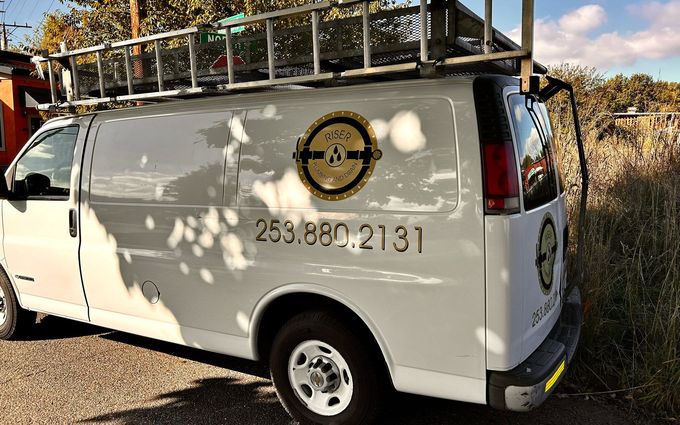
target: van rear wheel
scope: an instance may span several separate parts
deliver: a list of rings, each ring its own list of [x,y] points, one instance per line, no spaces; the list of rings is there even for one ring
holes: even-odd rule
[[[9,340],[18,338],[26,334],[29,328],[35,323],[36,317],[36,313],[25,310],[20,307],[12,287],[6,275],[0,271],[0,340]]]
[[[270,359],[271,374],[278,396],[288,413],[302,424],[368,424],[374,421],[379,411],[387,386],[381,386],[383,362],[372,353],[366,343],[353,332],[336,316],[326,312],[307,312],[295,316],[284,325],[273,341]]]

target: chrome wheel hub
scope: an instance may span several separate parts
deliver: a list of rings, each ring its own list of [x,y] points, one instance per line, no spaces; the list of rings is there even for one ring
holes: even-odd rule
[[[351,401],[353,390],[353,380],[347,363],[340,353],[330,345],[317,340],[303,341],[292,351],[288,364],[289,380],[294,391],[300,400],[313,412],[323,416],[334,416],[344,411]]]
[[[339,377],[340,373],[336,364],[328,357],[321,355],[312,359],[308,374],[310,385],[315,389],[324,392],[332,392],[338,389],[340,382]]]
[[[2,288],[0,286],[0,325],[4,324],[7,318],[7,303],[5,294]]]

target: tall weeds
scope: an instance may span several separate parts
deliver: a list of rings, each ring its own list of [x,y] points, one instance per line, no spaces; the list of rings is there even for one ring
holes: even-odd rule
[[[677,131],[662,131],[649,128],[641,130],[616,128],[604,113],[606,106],[594,102],[580,104],[591,182],[585,230],[585,279],[580,284],[584,300],[585,319],[580,350],[570,378],[586,391],[618,391],[667,415],[680,415],[680,137]],[[561,151],[563,168],[568,181],[572,239],[576,241],[579,183],[578,160],[566,98],[556,99],[552,109],[556,135]]]

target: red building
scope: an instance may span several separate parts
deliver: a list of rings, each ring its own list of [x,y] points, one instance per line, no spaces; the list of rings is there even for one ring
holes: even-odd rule
[[[2,107],[2,112],[0,116],[0,168],[5,169],[34,132],[41,126],[42,120],[35,106],[40,103],[49,103],[50,96],[49,91],[49,83],[31,75],[34,68],[30,61],[31,56],[7,51],[0,51],[0,100]]]

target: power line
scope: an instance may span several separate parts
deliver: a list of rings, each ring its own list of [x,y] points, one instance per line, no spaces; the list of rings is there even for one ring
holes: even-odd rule
[[[24,0],[26,1],[22,1],[19,10],[16,11],[16,17],[19,18],[21,13],[23,10],[25,6],[28,1],[29,0]]]
[[[41,0],[34,0],[33,6],[28,14],[25,18],[25,20],[33,20],[33,15],[39,4],[40,4]],[[20,9],[16,12],[16,16],[18,19],[21,15],[22,10],[23,11],[25,6],[29,1],[27,0],[23,0]],[[14,31],[13,29],[12,34]]]
[[[13,24],[9,24],[2,22],[0,30],[1,31],[0,40],[0,50],[7,50],[8,46],[7,38],[8,34],[7,31],[7,27],[15,28],[25,28],[29,29],[33,27],[27,24],[23,25],[15,22]]]
[[[8,11],[12,4],[13,0],[9,0],[9,1],[6,7],[3,12],[3,18],[2,22],[4,23],[5,22],[5,18],[7,13],[6,12]]]
[[[32,28],[28,23],[24,24],[17,24],[16,21],[11,24],[6,23],[6,18],[7,12],[13,4],[13,0],[9,0],[4,10],[0,10],[0,13],[2,13],[2,22],[0,25],[0,49],[7,50],[8,46],[8,36],[12,34],[8,34],[7,28],[13,28],[12,33],[19,28],[24,28],[28,29]],[[0,0],[0,4],[5,4],[4,0]],[[26,4],[23,2],[22,6]]]
[[[40,28],[44,22],[53,5],[55,0],[52,0],[47,10],[43,13],[43,17],[39,24],[38,23],[37,28]]]
[[[40,0],[35,0],[35,1],[34,5],[29,14],[29,17],[32,17],[33,15],[33,14],[37,8],[37,7],[40,2]]]

